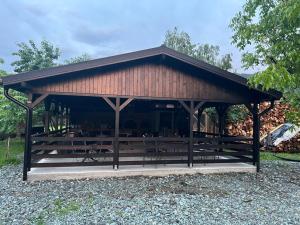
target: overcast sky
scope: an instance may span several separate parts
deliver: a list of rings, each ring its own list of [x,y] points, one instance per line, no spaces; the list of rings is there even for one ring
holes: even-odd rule
[[[166,31],[176,26],[190,34],[193,41],[197,43],[207,43],[221,46],[221,54],[232,53],[234,67],[238,72],[242,72],[239,51],[231,43],[232,31],[228,26],[231,19],[242,7],[244,0],[150,0],[80,0],[62,0],[58,1],[48,0],[13,0],[2,0],[0,10],[0,57],[5,60],[4,70],[13,71],[9,64],[16,59],[10,54],[17,50],[16,42],[26,42],[31,39],[37,42],[46,39],[60,48],[62,52],[62,59],[65,59],[87,53],[94,58],[99,58],[116,54],[159,46],[163,42]]]

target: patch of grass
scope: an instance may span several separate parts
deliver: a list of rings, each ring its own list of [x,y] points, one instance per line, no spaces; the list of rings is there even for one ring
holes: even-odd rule
[[[92,206],[94,202],[94,197],[92,193],[90,192],[89,191],[87,203],[90,205],[88,206]]]
[[[55,207],[54,211],[60,215],[62,216],[74,211],[78,211],[80,207],[75,201],[71,201],[67,203],[63,202],[61,199],[58,199],[54,201],[54,205]]]
[[[293,160],[300,160],[300,153],[276,153],[277,156]],[[280,160],[279,158],[275,157],[273,153],[271,152],[261,152],[260,155],[261,160]]]
[[[19,164],[21,161],[21,157],[24,150],[24,141],[23,139],[13,138],[15,139],[10,139],[9,149],[8,146],[8,140],[0,141],[0,167],[10,164]]]
[[[46,224],[43,216],[41,215],[39,215],[34,221],[35,224],[38,225],[45,225]]]

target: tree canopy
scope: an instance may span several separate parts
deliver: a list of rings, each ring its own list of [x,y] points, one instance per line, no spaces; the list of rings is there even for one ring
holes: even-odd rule
[[[219,67],[226,70],[232,69],[232,61],[231,54],[226,54],[221,57],[219,56],[220,52],[220,47],[216,45],[204,44],[197,44],[193,43],[189,34],[183,31],[179,31],[177,27],[172,30],[168,30],[165,36],[164,45],[175,50],[188,55],[197,59],[202,60],[206,62]]]
[[[183,31],[179,32],[176,26],[173,30],[169,30],[166,34],[164,43],[166,46],[183,53],[200,60],[202,60],[213,65],[220,67],[221,69],[228,70],[232,69],[232,60],[230,52],[221,57],[219,55],[220,47],[216,45],[204,44],[197,44],[193,43],[188,33]],[[248,112],[246,107],[242,105],[238,106],[231,106],[227,112],[227,120],[231,122],[235,122],[243,120],[247,116]],[[205,111],[210,117],[214,119],[217,117],[215,108],[206,108]]]
[[[30,40],[28,44],[23,42],[16,45],[20,48],[16,52],[11,53],[19,58],[11,64],[14,68],[14,72],[24,72],[46,68],[52,67],[58,65],[58,60],[60,56],[60,49],[56,47],[51,43],[45,40],[42,41],[39,46],[35,42]],[[25,111],[17,105],[6,99],[4,95],[0,95],[0,136],[5,136],[9,135],[14,134],[20,135],[22,129],[24,129],[25,123]],[[82,54],[81,56],[75,57],[64,61],[64,65],[65,64],[75,63],[85,61],[90,59],[90,56],[87,54]],[[11,90],[9,94],[20,101],[25,103],[27,98],[24,94],[13,90]],[[41,118],[42,114],[41,108],[34,109],[33,119]],[[5,76],[9,74],[7,72],[0,68],[0,76]],[[4,62],[4,60],[0,58],[0,67]],[[3,94],[3,89],[4,88],[0,87],[0,90]]]
[[[259,0],[247,0],[242,11],[238,12],[232,20],[230,26],[234,30],[233,42],[243,53],[242,61],[245,68],[259,66],[263,69],[250,79],[249,83],[254,86],[261,87],[265,90],[272,88],[283,92],[283,99],[290,104],[291,108],[286,117],[293,123],[300,125],[300,33],[300,0],[267,0],[263,1]]]
[[[41,41],[40,46],[39,48],[33,40],[29,40],[28,44],[24,42],[18,43],[19,50],[11,54],[20,58],[11,64],[14,68],[14,72],[20,73],[21,72],[25,72],[29,71],[42,69],[52,67],[56,65],[57,65],[57,61],[60,55],[60,49],[49,42],[45,40]]]
[[[76,57],[73,57],[69,59],[64,61],[64,64],[70,64],[82,62],[87,61],[91,59],[91,56],[89,54],[85,53],[81,55]]]

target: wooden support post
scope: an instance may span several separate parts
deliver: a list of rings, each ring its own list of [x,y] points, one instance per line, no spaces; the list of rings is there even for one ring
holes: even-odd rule
[[[197,131],[199,134],[201,130],[201,126],[200,128],[201,124],[201,118],[200,109],[198,109],[197,122]],[[202,114],[202,111],[201,112]]]
[[[32,123],[32,118],[33,110],[32,108],[28,108],[30,109],[27,111],[26,128],[25,141],[27,148],[26,146],[26,150],[25,148],[26,153],[24,153],[24,162],[26,157],[27,163],[27,171],[30,171],[31,167],[31,149],[32,143],[31,139]],[[27,178],[27,172],[26,174],[26,178],[25,181]],[[27,155],[25,158],[25,154]],[[23,177],[24,179],[24,175],[23,173]]]
[[[28,109],[27,111],[26,124],[26,128],[25,139],[26,147],[25,149],[26,153],[24,153],[24,162],[25,160],[25,154],[27,155],[26,158],[27,162],[26,163],[27,171],[30,171],[31,167],[31,137],[32,125],[32,121],[33,109],[32,104],[34,97],[34,96],[31,92],[28,96],[27,105]],[[26,180],[27,178],[27,173],[26,175]]]
[[[190,121],[189,126],[189,140],[188,157],[188,166],[191,167],[193,166],[193,124],[194,108],[194,101],[191,101],[190,104],[190,108],[189,112],[190,110],[189,121]]]
[[[260,154],[259,149],[260,151],[260,145],[259,141],[260,137],[260,120],[258,111],[259,109],[259,104],[255,103],[253,106],[252,110],[253,120],[253,165],[256,165],[256,169],[258,173],[260,169]]]
[[[70,109],[68,106],[66,109],[66,125],[67,131],[69,131],[70,123]]]
[[[218,121],[219,119],[218,128],[218,132],[220,136],[224,135],[225,124],[226,120],[226,112],[228,108],[228,106],[226,105],[222,105],[218,107],[216,107],[216,110],[218,114]]]
[[[64,107],[61,103],[60,108],[60,126],[59,124],[60,128],[60,133],[63,133],[63,129],[62,131],[63,127],[64,123],[63,124],[64,116]]]
[[[116,98],[115,111],[115,132],[114,149],[114,167],[116,166],[118,170],[119,166],[119,130],[120,112],[120,98],[118,97]]]
[[[201,131],[201,117],[204,110],[204,108],[202,107],[197,110],[198,111],[197,126],[197,130],[199,134]]]
[[[44,128],[44,132],[47,134],[49,134],[49,130],[50,118],[49,119],[50,115],[50,111],[49,113],[50,107],[50,105],[51,103],[47,101],[45,101],[45,115]]]

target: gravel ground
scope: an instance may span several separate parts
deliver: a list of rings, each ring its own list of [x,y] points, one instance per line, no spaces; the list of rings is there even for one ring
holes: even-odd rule
[[[45,181],[29,183],[21,181],[21,166],[8,166],[0,169],[0,224],[118,224],[240,224],[300,224],[300,163],[271,161],[262,163],[262,171],[259,175],[251,174],[230,174],[179,176],[171,176],[160,178],[151,178],[143,177],[94,179],[76,180]]]

